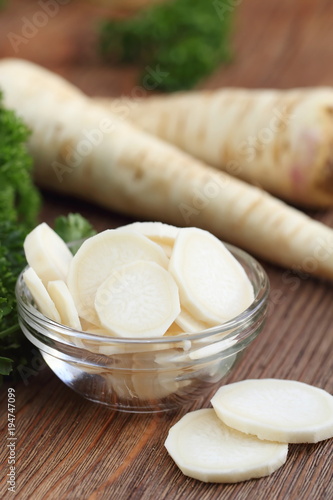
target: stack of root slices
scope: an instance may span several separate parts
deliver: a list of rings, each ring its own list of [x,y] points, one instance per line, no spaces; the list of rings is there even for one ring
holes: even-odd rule
[[[288,443],[315,443],[333,437],[333,396],[322,389],[298,381],[273,379],[257,379],[238,382],[220,387],[211,400],[213,408],[202,409],[185,414],[170,430],[165,445],[170,455],[183,473],[188,476],[206,482],[233,483],[266,476],[280,468],[287,459]]]
[[[50,319],[74,329],[112,337],[129,338],[154,338],[185,333],[195,333],[221,324],[235,317],[249,307],[254,299],[253,287],[244,269],[223,243],[209,232],[196,228],[179,228],[158,222],[138,222],[117,228],[104,231],[86,240],[73,257],[64,241],[45,223],[40,224],[26,237],[24,248],[29,267],[23,277],[41,313]]]

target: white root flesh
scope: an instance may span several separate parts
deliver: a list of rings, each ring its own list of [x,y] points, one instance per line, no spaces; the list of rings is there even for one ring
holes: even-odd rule
[[[211,402],[218,416],[226,425],[243,432],[256,435],[261,439],[265,439],[288,443],[313,443],[333,437],[333,396],[321,389],[298,381],[273,379],[259,379],[257,380],[246,380],[223,386],[217,392],[212,399]]]
[[[95,308],[101,324],[118,336],[135,338],[150,337],[159,337],[163,336],[180,312],[179,294],[177,286],[171,275],[162,267],[154,262],[148,262],[139,260],[115,269],[97,290],[95,300]]]
[[[65,282],[60,280],[57,280],[48,282],[47,290],[57,309],[60,315],[60,320],[61,324],[65,325],[78,331],[81,331],[82,327],[74,301],[70,292]]]
[[[54,230],[49,227],[46,223],[41,223],[26,236],[24,243],[24,249],[26,258],[29,264],[36,272],[46,287],[48,281],[55,280],[66,280],[68,274],[69,266],[73,257],[69,249],[65,243]]]
[[[33,298],[36,303],[39,310],[43,315],[52,320],[59,323],[61,322],[60,315],[56,308],[56,307],[43,283],[36,273],[33,268],[29,267],[23,274],[23,279],[31,294]]]
[[[237,316],[248,308],[254,300],[254,294],[252,285],[242,266],[220,240],[208,232],[198,228],[183,228],[177,236],[170,259],[169,268],[179,287],[181,303],[184,308],[198,320],[212,326],[216,326]]]
[[[273,263],[333,280],[333,233],[332,229],[274,198],[267,193],[206,165],[182,152],[176,148],[131,126],[103,109],[59,77],[31,63],[17,59],[0,60],[0,86],[3,90],[5,106],[16,110],[32,130],[29,145],[29,149],[35,161],[34,173],[36,181],[41,187],[94,202],[104,207],[143,219],[153,219],[180,226],[197,226],[210,231],[222,240],[227,241]]]
[[[332,113],[333,105],[333,88],[316,86],[311,88],[272,89],[221,88],[212,91],[206,90],[173,93],[165,96],[154,96],[150,98],[134,99],[125,98],[121,99],[96,98],[104,110],[117,114],[121,111],[129,121],[147,132],[171,143],[197,158],[246,181],[262,187],[276,196],[307,207],[333,207],[333,181],[332,170],[328,167],[332,163],[333,123]]]
[[[163,250],[156,244],[141,234],[128,229],[123,231],[113,230],[106,230],[90,238],[84,242],[75,255],[71,263],[68,276],[68,287],[72,295],[80,316],[86,320],[100,326],[100,321],[96,313],[94,305],[95,297],[98,288],[113,271],[123,265],[140,260],[147,260],[155,262],[163,267],[167,267],[168,260]]]
[[[202,409],[188,413],[183,417],[170,429],[165,444],[167,451],[184,474],[190,477],[206,482],[233,483],[266,476],[274,472],[285,463],[289,445],[258,440],[258,438],[241,433],[228,427],[218,418],[213,409]]]

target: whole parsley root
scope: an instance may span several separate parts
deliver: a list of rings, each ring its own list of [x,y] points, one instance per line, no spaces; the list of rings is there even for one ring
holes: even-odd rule
[[[41,187],[89,201],[109,209],[140,219],[155,220],[178,226],[190,225],[206,229],[219,238],[278,265],[310,273],[315,276],[333,280],[333,230],[326,225],[289,206],[260,189],[205,164],[167,143],[138,129],[104,109],[56,74],[25,60],[15,59],[0,60],[0,83],[6,90],[6,103],[19,111],[33,131],[29,143],[30,150],[35,160],[34,177]],[[83,137],[82,126],[91,131],[99,128],[103,124],[107,124],[104,139],[81,158],[75,168],[68,164],[68,144],[72,145],[74,154]]]
[[[126,98],[119,99],[103,98],[95,99],[106,111],[118,113],[120,109],[126,109],[127,118],[135,125],[147,132],[173,144],[188,153],[204,162],[262,188],[274,195],[294,205],[315,209],[333,207],[333,87],[316,86],[299,88],[279,89],[220,88],[213,90],[200,90],[188,92],[181,92],[138,99]]]
[[[153,5],[142,10],[135,16],[120,20],[107,20],[102,23],[100,30],[100,49],[103,56],[111,61],[138,64],[142,67],[140,82],[148,90],[172,91],[191,88],[215,70],[222,62],[230,60],[229,38],[232,22],[233,13],[235,9],[228,0],[224,0],[212,2],[205,0],[169,0],[157,5]]]

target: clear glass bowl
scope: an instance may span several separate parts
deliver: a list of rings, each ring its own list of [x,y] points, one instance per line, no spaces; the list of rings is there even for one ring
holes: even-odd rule
[[[26,337],[38,348],[46,363],[65,384],[84,397],[119,411],[132,412],[157,412],[174,410],[187,406],[219,386],[223,378],[228,374],[249,344],[256,338],[263,328],[266,317],[269,291],[269,282],[266,274],[261,265],[246,252],[227,244],[229,249],[244,268],[253,285],[255,298],[249,308],[232,320],[213,328],[193,334],[136,340],[103,336],[74,330],[49,320],[36,309],[33,299],[22,278],[23,271],[17,280],[16,291],[20,326]]]

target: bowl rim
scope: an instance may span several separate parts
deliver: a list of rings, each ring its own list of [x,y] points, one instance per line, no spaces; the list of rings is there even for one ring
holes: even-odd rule
[[[224,340],[237,338],[237,342],[243,340],[254,332],[250,329],[246,330],[246,325],[250,325],[261,311],[265,314],[270,288],[270,284],[268,276],[262,265],[252,255],[240,248],[228,243],[223,242],[237,260],[243,260],[256,276],[259,283],[258,290],[253,301],[248,308],[235,317],[222,324],[197,332],[171,336],[135,338],[131,337],[116,337],[104,335],[99,335],[81,330],[76,330],[70,327],[56,322],[46,317],[33,305],[31,300],[27,303],[23,300],[21,292],[23,290],[29,293],[23,279],[23,274],[25,270],[29,268],[29,264],[21,271],[16,282],[15,291],[17,302],[18,315],[23,319],[23,315],[31,321],[44,329],[53,331],[69,337],[75,337],[81,339],[104,343],[141,345],[158,344],[176,344],[183,341],[194,341],[200,339],[205,339],[216,336]]]

